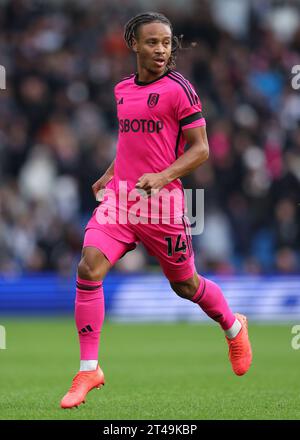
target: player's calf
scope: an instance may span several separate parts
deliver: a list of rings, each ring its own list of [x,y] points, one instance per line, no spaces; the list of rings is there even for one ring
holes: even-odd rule
[[[252,360],[252,350],[248,335],[247,317],[238,314],[234,315],[229,306],[219,286],[212,281],[200,276],[196,272],[194,277],[182,282],[170,283],[172,288],[177,294],[183,298],[188,299],[199,305],[204,312],[212,319],[218,322],[224,331],[229,348],[229,358],[231,362],[233,371],[238,375],[242,375],[246,373],[250,367]]]
[[[175,282],[170,282],[170,284],[173,290],[176,294],[182,298],[186,299],[191,300],[195,294],[199,286],[199,281],[198,274],[195,272],[194,276],[183,281]]]

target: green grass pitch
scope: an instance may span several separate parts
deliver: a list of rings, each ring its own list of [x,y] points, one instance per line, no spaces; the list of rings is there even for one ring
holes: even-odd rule
[[[100,364],[106,376],[106,384],[102,389],[91,391],[87,397],[86,404],[71,410],[62,410],[59,406],[60,399],[70,386],[72,378],[76,373],[79,366],[77,336],[72,318],[48,319],[22,319],[1,318],[0,323],[6,327],[6,350],[0,350],[0,419],[92,419],[97,420],[130,419],[197,419],[300,419],[300,391],[299,382],[300,350],[293,350],[291,346],[291,325],[249,325],[254,354],[253,364],[247,375],[240,377],[233,375],[227,356],[227,345],[218,325],[181,323],[169,324],[118,324],[106,321],[101,335]]]

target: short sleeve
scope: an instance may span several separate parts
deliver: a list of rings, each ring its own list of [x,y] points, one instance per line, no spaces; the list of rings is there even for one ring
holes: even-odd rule
[[[178,83],[176,98],[175,103],[175,109],[176,117],[179,122],[182,129],[183,130],[190,128],[198,127],[206,125],[205,119],[202,113],[202,105],[200,100],[192,85],[186,80],[181,80]]]

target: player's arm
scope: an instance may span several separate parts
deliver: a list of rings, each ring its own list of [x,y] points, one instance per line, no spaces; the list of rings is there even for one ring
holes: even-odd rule
[[[169,183],[178,178],[180,178],[189,174],[192,172],[208,159],[209,155],[209,148],[205,125],[204,126],[187,129],[183,131],[184,137],[186,141],[189,146],[189,149],[175,161],[175,162],[162,172],[162,174],[165,178],[167,183]]]
[[[166,185],[176,179],[189,174],[192,172],[208,159],[209,155],[209,148],[205,126],[198,127],[190,128],[184,130],[184,136],[190,148],[171,165],[160,173],[148,173],[141,176],[136,185],[137,188],[142,189],[147,192],[148,196],[154,189],[154,192],[158,191]]]
[[[114,175],[114,164],[115,160],[113,160],[113,161],[108,168],[104,174],[92,185],[92,189],[95,197],[97,200],[97,193],[106,186],[107,183],[111,180]]]

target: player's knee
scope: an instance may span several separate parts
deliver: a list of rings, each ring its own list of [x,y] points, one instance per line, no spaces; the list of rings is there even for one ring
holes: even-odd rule
[[[81,279],[86,280],[88,280],[97,281],[102,279],[102,276],[101,269],[94,264],[85,257],[83,257],[78,265],[78,275]]]
[[[197,290],[197,287],[195,282],[193,278],[192,278],[185,281],[179,282],[171,282],[170,284],[174,292],[179,296],[186,299],[191,299],[195,294]]]

